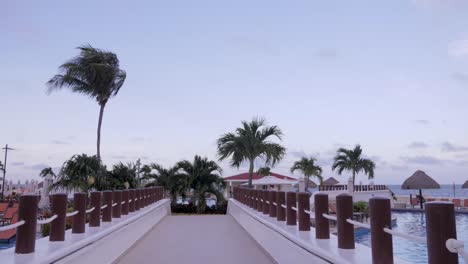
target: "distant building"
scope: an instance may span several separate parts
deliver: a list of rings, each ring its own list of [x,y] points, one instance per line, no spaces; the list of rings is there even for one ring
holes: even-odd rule
[[[249,177],[249,173],[241,173],[243,174],[232,175],[234,176],[225,177],[224,180],[227,184],[224,195],[228,198],[232,196],[232,193],[233,187],[237,187],[245,183],[248,183]],[[271,173],[271,175],[268,175],[284,180],[292,180],[297,181],[297,179],[292,177],[287,176],[275,173]],[[253,173],[252,178],[252,180],[258,180],[264,177],[260,176],[255,173]]]

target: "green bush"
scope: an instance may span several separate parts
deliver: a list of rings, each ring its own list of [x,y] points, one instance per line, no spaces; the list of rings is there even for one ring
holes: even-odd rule
[[[353,205],[353,211],[356,212],[367,213],[369,208],[368,204],[367,202],[359,201],[360,202],[355,202]]]
[[[190,204],[175,204],[171,205],[171,209],[172,213],[185,214],[197,214],[197,207],[192,203],[188,203]],[[224,201],[217,204],[218,205],[207,206],[202,214],[226,214],[227,208],[227,201]]]

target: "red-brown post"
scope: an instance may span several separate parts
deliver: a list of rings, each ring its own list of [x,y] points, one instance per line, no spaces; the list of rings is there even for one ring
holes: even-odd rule
[[[391,227],[391,209],[390,200],[386,198],[380,197],[374,197],[369,200],[370,212],[371,238],[371,243],[372,255],[373,263],[389,264],[393,264],[393,256],[392,235],[387,233],[382,229]]]
[[[67,194],[61,193],[59,194],[54,194],[50,195],[51,207],[51,211],[52,215],[57,215],[57,218],[51,222],[50,226],[50,230],[49,241],[64,241],[65,239],[66,218],[67,202]]]
[[[299,226],[299,231],[310,231],[310,213],[305,211],[310,211],[310,198],[309,200],[310,194],[307,192],[299,192],[297,195],[298,204],[297,209],[298,218]]]
[[[129,211],[129,191],[127,190],[123,190],[122,193],[122,209],[121,214],[124,215],[128,215]]]
[[[280,221],[284,221],[286,220],[286,216],[285,209],[282,205],[286,206],[285,201],[285,192],[283,191],[279,191],[276,193],[277,213],[277,220]]]
[[[425,203],[426,225],[428,260],[429,264],[441,263],[448,264],[454,264],[458,263],[458,254],[450,252],[446,247],[446,241],[451,238],[455,239],[457,238],[454,206],[452,203],[444,202],[429,202]]]
[[[93,208],[94,206],[94,210],[89,214],[89,226],[92,227],[96,227],[100,226],[101,209],[101,192],[91,192],[90,197],[90,207]]]
[[[355,249],[354,238],[354,226],[346,221],[348,219],[352,219],[353,215],[353,205],[352,196],[348,194],[341,194],[336,196],[337,208],[337,220],[338,242],[338,247],[342,249]]]
[[[253,189],[249,189],[249,207],[252,208],[254,207],[254,191]]]
[[[330,237],[330,233],[329,220],[324,217],[323,218],[323,214],[328,214],[329,212],[328,195],[324,193],[319,193],[314,196],[315,218],[315,225],[316,238],[319,239],[329,239]]]
[[[257,190],[253,189],[252,190],[252,209],[256,210],[257,206]]]
[[[78,213],[73,216],[72,223],[72,233],[78,234],[81,233],[85,233],[86,215],[87,193],[80,192],[82,193],[75,193],[74,195],[73,208],[74,211],[78,211]]]
[[[277,211],[276,206],[277,208],[276,201],[276,191],[272,190],[268,192],[269,196],[269,216],[272,217],[276,218],[277,216]]]
[[[287,225],[296,225],[297,220],[296,219],[296,211],[292,208],[295,207],[296,207],[296,193],[294,192],[287,192],[286,195],[286,207]]]
[[[269,212],[269,208],[268,197],[268,192],[267,190],[263,190],[262,193],[263,204],[262,205],[262,212],[263,214],[267,214],[268,216]]]
[[[113,204],[112,195],[113,197],[112,191],[103,191],[104,205],[106,205],[102,212],[102,222],[111,222],[112,220],[112,202]]]
[[[135,190],[136,192],[136,200],[137,198],[136,206],[136,210],[139,210],[143,208],[142,197],[142,193],[140,188],[139,188]]]
[[[130,189],[129,192],[129,212],[134,212],[135,210],[135,191],[134,189]]]
[[[116,191],[113,191],[113,202],[115,205],[112,209],[112,217],[115,218],[120,218],[121,216],[121,212],[122,204],[121,206],[122,198],[122,191],[118,190],[114,190]]]
[[[262,198],[263,198],[262,194],[262,190],[256,190],[257,192],[257,205],[256,209],[258,212],[262,212],[263,210],[263,205]]]
[[[19,205],[18,220],[20,221],[24,220],[25,224],[22,225],[17,228],[16,236],[16,240],[15,253],[20,254],[24,254],[33,253],[35,249],[36,234],[37,220],[37,213],[38,203],[41,196],[30,194],[26,195],[21,195],[19,199]]]

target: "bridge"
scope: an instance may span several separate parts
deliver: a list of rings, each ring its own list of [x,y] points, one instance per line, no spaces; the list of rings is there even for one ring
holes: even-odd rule
[[[427,237],[416,237],[391,230],[390,221],[390,201],[385,198],[374,198],[370,200],[371,214],[371,225],[352,221],[352,195],[337,195],[337,212],[333,215],[328,209],[328,196],[323,193],[315,196],[312,212],[310,208],[310,194],[289,192],[255,190],[243,188],[234,188],[234,198],[229,199],[227,215],[172,215],[170,207],[170,200],[165,198],[163,189],[158,187],[133,190],[94,192],[89,195],[84,193],[75,193],[73,211],[67,213],[66,194],[51,194],[52,217],[37,220],[37,206],[39,199],[37,195],[24,195],[20,197],[19,212],[19,222],[8,226],[0,227],[0,231],[17,228],[16,248],[0,251],[0,262],[20,264],[27,263],[226,263],[387,263],[407,263],[393,255],[392,236],[401,236],[427,245],[430,263],[458,263],[459,255],[467,260],[467,255],[462,242],[456,239],[453,204],[436,202],[426,204]],[[372,247],[367,247],[354,242],[354,226],[371,229]],[[35,240],[37,225],[50,224],[50,236]],[[329,224],[336,221],[337,234],[331,234]],[[65,230],[66,218],[72,218],[72,229]],[[315,223],[315,228],[311,227],[311,218]]]

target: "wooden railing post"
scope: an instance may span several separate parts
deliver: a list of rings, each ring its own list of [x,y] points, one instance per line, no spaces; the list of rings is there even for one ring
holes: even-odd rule
[[[389,264],[393,264],[393,254],[392,235],[387,233],[382,229],[391,227],[391,209],[390,200],[386,198],[380,197],[374,197],[369,200],[371,233],[371,246],[373,263]]]
[[[286,195],[286,207],[287,225],[291,225],[295,226],[296,224],[296,211],[291,207],[296,207],[296,193],[294,192],[287,192]]]
[[[348,219],[352,219],[353,215],[353,205],[352,196],[348,194],[341,194],[336,196],[337,208],[337,220],[338,242],[338,247],[341,249],[355,249],[354,238],[354,226],[346,221]]]
[[[18,220],[20,221],[24,219],[25,223],[17,228],[16,236],[16,240],[15,253],[20,254],[24,254],[33,253],[35,249],[36,234],[37,222],[37,212],[38,204],[40,197],[37,195],[30,194],[26,195],[21,195],[19,199]]]
[[[94,206],[94,210],[89,214],[89,226],[92,227],[96,227],[100,226],[101,218],[101,192],[91,192],[90,197],[90,207],[93,208]]]
[[[279,191],[276,193],[277,199],[276,197],[277,207],[277,220],[280,221],[285,221],[286,219],[286,214],[285,209],[282,205],[286,206],[285,201],[285,192],[283,191]]]
[[[103,191],[104,202],[105,203],[103,204],[107,206],[103,209],[102,214],[102,222],[111,222],[112,220],[112,195],[113,197],[112,191]]]
[[[267,214],[268,216],[269,212],[269,208],[268,199],[269,197],[268,192],[267,190],[263,190],[262,193],[263,205],[262,210],[263,214]]]
[[[262,212],[263,210],[263,200],[262,202],[263,197],[262,190],[257,190],[257,208],[256,208],[258,212]]]
[[[123,202],[121,210],[121,214],[124,215],[128,215],[129,211],[129,191],[127,190],[122,190],[122,202]]]
[[[310,211],[310,198],[309,200],[310,194],[307,192],[299,192],[297,195],[298,204],[297,208],[297,212],[299,225],[299,231],[310,231],[310,213],[309,213],[305,211]]]
[[[323,214],[328,214],[329,212],[328,195],[324,193],[319,193],[314,196],[315,218],[315,225],[316,238],[319,239],[329,239],[330,237],[330,233],[329,220],[323,217]]]
[[[85,233],[86,216],[87,194],[88,193],[79,192],[81,193],[75,193],[74,196],[73,206],[73,210],[78,212],[77,214],[73,216],[72,223],[72,233],[76,234]]]
[[[50,195],[51,207],[51,211],[52,215],[57,215],[57,218],[51,222],[50,227],[49,241],[64,241],[65,239],[66,220],[67,202],[67,194],[63,193],[58,194],[54,194]]]
[[[113,208],[112,211],[112,217],[115,218],[120,218],[121,216],[121,211],[122,191],[118,190],[114,190],[116,191],[113,191],[113,203],[116,204]]]
[[[268,198],[270,204],[269,205],[269,216],[272,217],[276,218],[277,214],[277,206],[275,205],[276,201],[276,191],[272,190],[268,192],[269,196],[269,200]]]
[[[454,206],[452,203],[444,202],[429,202],[425,203],[426,225],[428,260],[429,264],[441,263],[448,264],[454,264],[458,263],[458,254],[449,252],[446,246],[446,241],[451,238],[455,239],[457,238]]]

